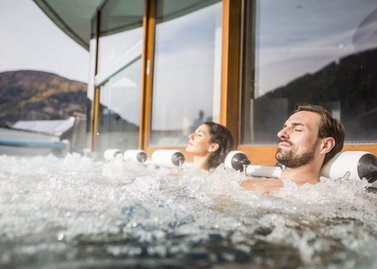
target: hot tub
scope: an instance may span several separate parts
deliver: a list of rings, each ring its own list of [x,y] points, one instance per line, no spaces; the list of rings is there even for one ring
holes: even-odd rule
[[[322,178],[320,184],[298,186],[287,181],[283,189],[272,195],[263,195],[241,189],[238,184],[245,178],[242,173],[221,166],[211,173],[189,170],[182,176],[172,176],[169,169],[115,159],[107,162],[93,159],[75,154],[68,154],[63,159],[52,156],[23,158],[19,157],[0,156],[0,268],[343,268],[377,268],[377,262],[377,194],[366,192],[367,181],[353,180],[345,178],[334,180]]]

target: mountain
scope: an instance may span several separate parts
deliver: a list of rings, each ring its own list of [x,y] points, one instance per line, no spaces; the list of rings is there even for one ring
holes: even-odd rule
[[[0,126],[4,126],[8,124],[12,124],[19,120],[47,120],[66,119],[74,114],[75,112],[86,113],[87,105],[87,84],[82,82],[67,79],[58,75],[46,72],[29,70],[23,70],[19,71],[12,71],[0,73]]]
[[[338,106],[340,117],[346,129],[347,138],[353,141],[357,141],[361,137],[374,141],[377,137],[377,100],[377,49],[372,49],[344,57],[337,62],[333,62],[312,74],[306,74],[292,81],[286,85],[278,88],[257,99],[257,103],[266,104],[272,99],[288,100],[288,111],[292,111],[295,105],[303,102],[308,103],[320,104],[331,110],[331,106]],[[260,117],[257,122],[263,122]]]

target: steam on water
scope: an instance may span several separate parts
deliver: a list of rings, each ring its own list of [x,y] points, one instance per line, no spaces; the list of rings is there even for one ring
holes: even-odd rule
[[[287,181],[283,189],[274,195],[266,196],[240,189],[239,184],[244,178],[241,173],[219,167],[212,174],[188,170],[184,175],[174,176],[167,169],[118,160],[107,162],[97,161],[75,154],[60,159],[53,156],[28,158],[0,156],[0,268],[93,268],[112,268],[141,265],[152,268],[193,268],[207,268],[217,264],[252,265],[256,268],[376,268],[377,231],[377,194],[365,192],[366,181],[353,181],[346,178],[335,180],[322,179],[318,185],[297,186]]]

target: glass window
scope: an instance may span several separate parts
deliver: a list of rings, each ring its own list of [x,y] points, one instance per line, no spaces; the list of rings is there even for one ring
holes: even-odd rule
[[[98,68],[98,73],[111,72],[115,65],[117,65],[131,50],[138,49],[141,53],[141,43],[143,36],[142,20],[144,10],[143,1],[125,0],[112,0],[107,2],[101,10],[100,29]]]
[[[209,120],[219,121],[220,93],[221,43],[221,27],[222,5],[217,1],[189,1],[162,0],[157,1],[156,16],[155,57],[154,64],[152,117],[150,139],[150,146],[183,145],[187,143],[187,134],[196,128],[201,122]]]
[[[99,135],[98,143],[97,147],[100,152],[110,148],[130,149],[138,147],[138,143],[140,120],[141,77],[141,60],[140,58],[131,65],[126,67],[120,72],[113,76],[104,84],[100,87],[100,96]]]
[[[245,23],[243,81],[242,144],[276,143],[276,133],[298,103],[312,103],[324,106],[337,118],[342,121],[346,129],[346,142],[375,142],[377,138],[377,69],[375,64],[377,55],[377,4],[375,0],[354,1],[350,0],[309,0],[305,1],[293,0],[279,1],[261,0],[257,1],[245,1],[247,14]]]
[[[126,1],[113,0],[107,1],[101,10],[101,20],[99,44],[98,74],[95,77],[94,84],[100,87],[100,104],[99,123],[97,141],[97,151],[103,151],[109,148],[119,148],[123,150],[138,147],[138,143],[140,120],[140,112],[142,84],[142,60],[141,62],[143,32],[142,27],[143,9],[143,1],[134,1],[130,0]]]

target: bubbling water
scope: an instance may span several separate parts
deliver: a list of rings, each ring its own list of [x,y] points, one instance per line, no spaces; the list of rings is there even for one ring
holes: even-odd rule
[[[244,178],[243,174],[220,166],[212,173],[187,170],[183,175],[175,176],[170,169],[115,159],[108,162],[98,161],[75,154],[68,154],[65,158],[47,157],[19,158],[0,155],[0,268],[122,268],[126,267],[151,268],[209,268],[221,265],[236,267],[244,265],[253,268],[376,268],[377,233],[375,228],[377,217],[377,196],[364,190],[370,183],[342,178],[335,180],[322,178],[320,184],[298,186],[287,180],[280,191],[272,195],[263,195],[241,189],[240,184]]]

